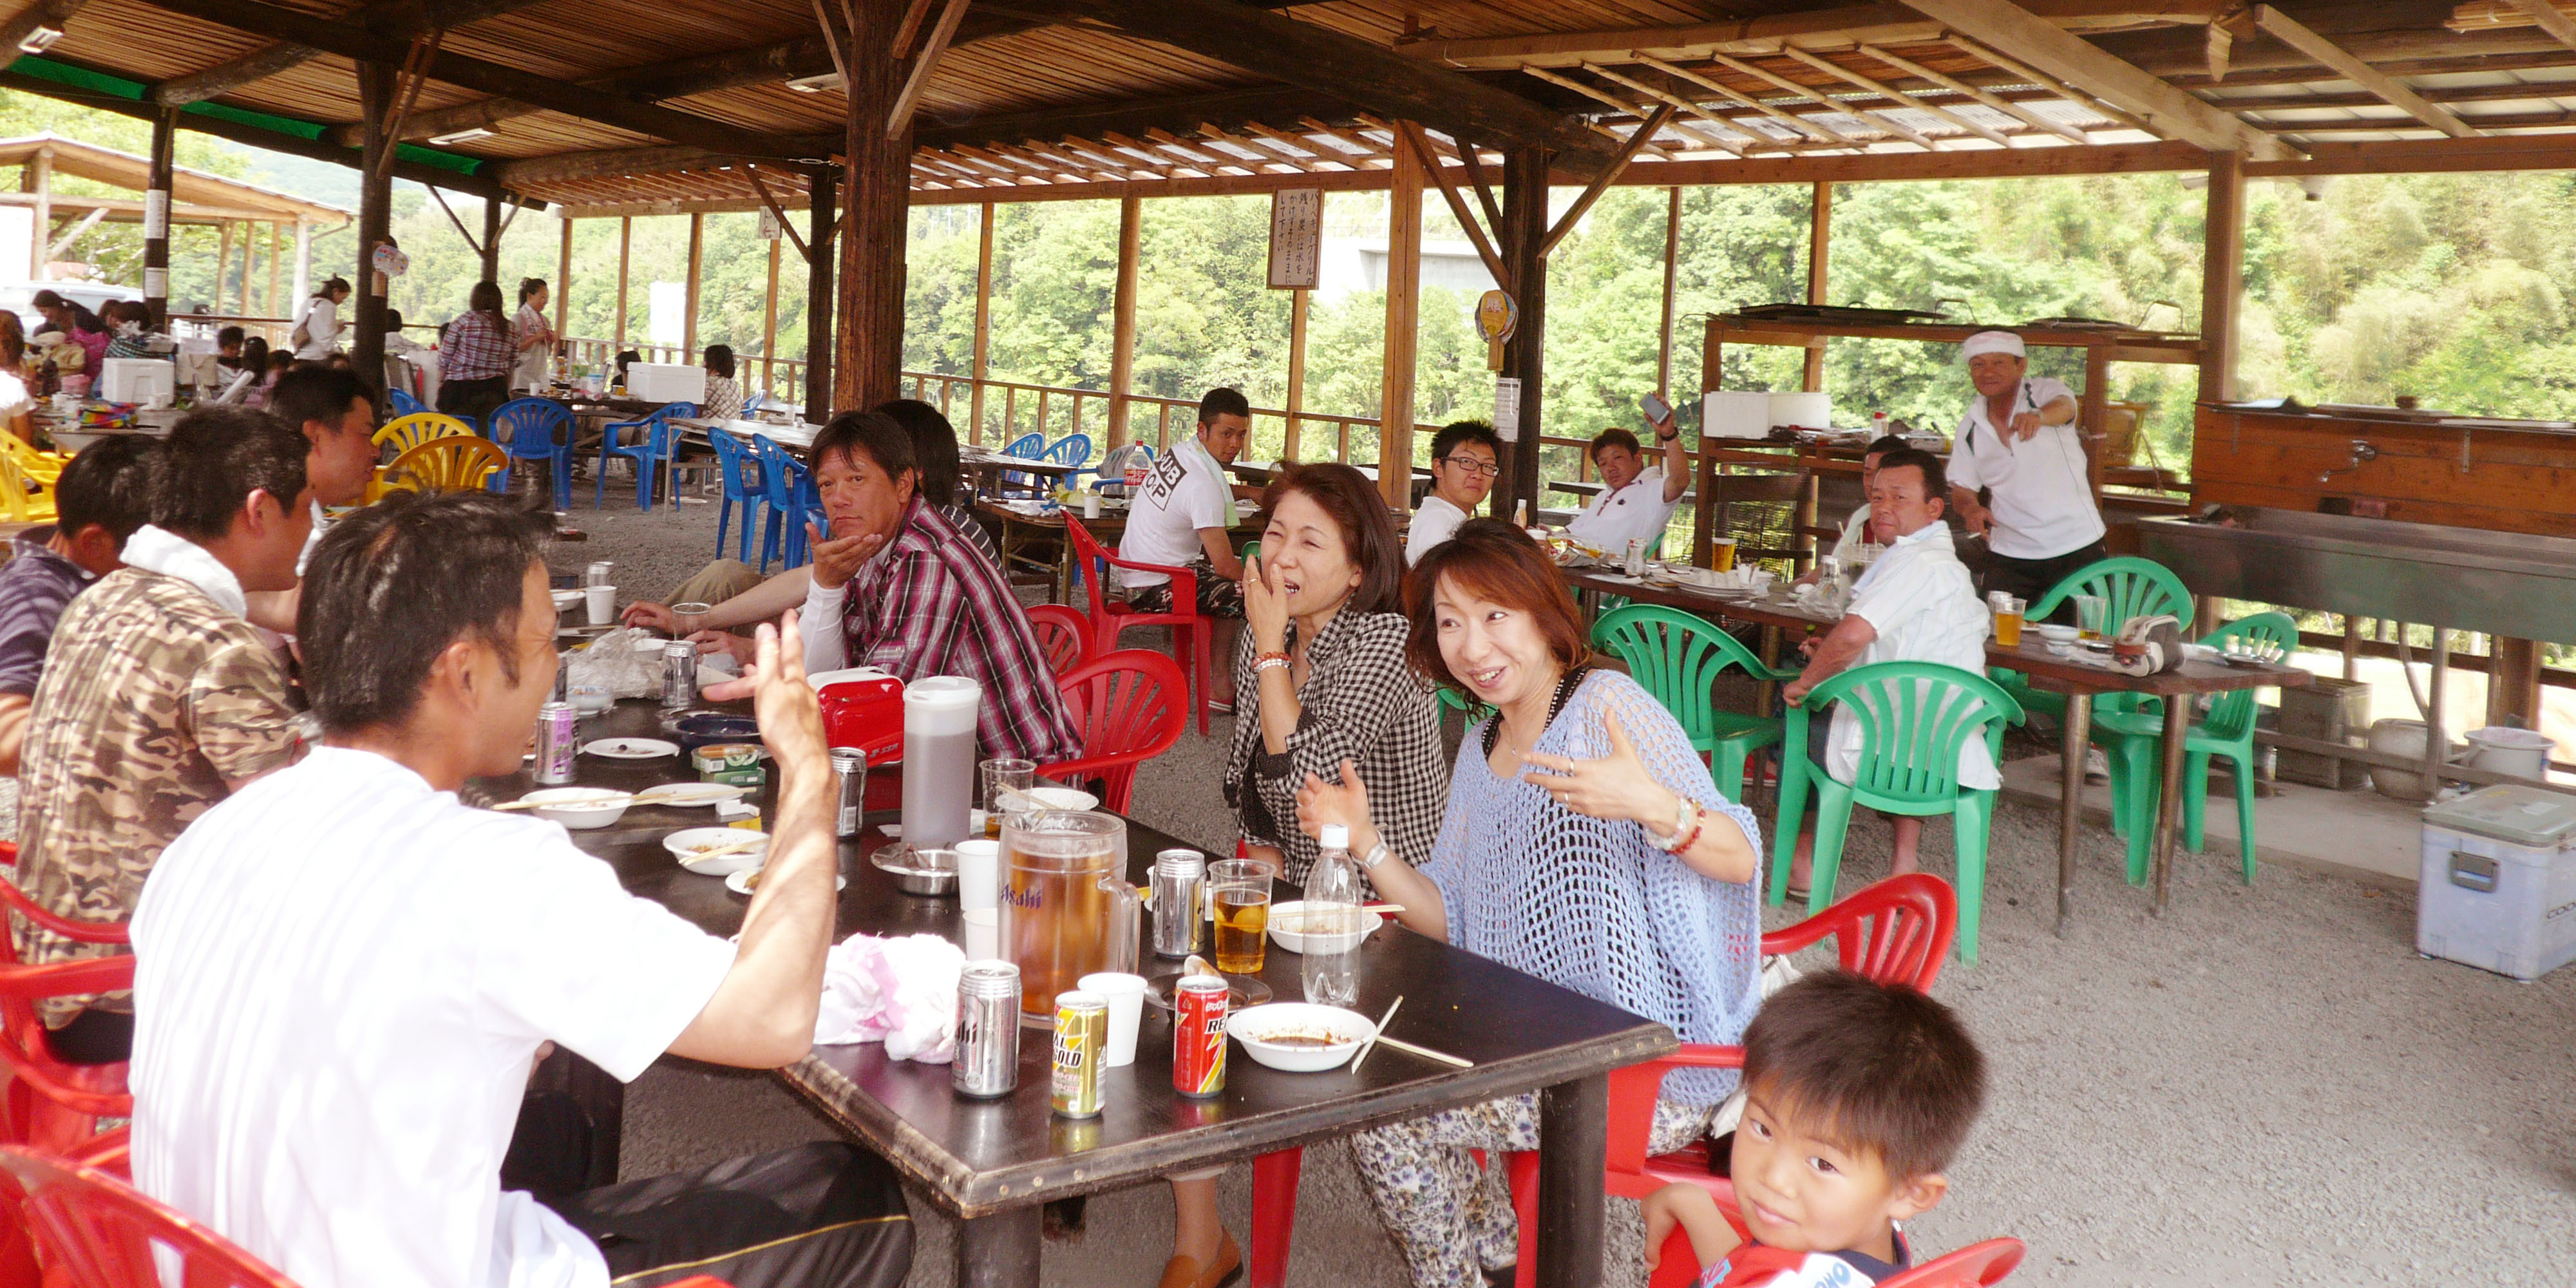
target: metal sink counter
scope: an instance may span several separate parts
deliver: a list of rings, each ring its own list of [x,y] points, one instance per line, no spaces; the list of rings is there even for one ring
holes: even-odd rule
[[[2274,509],[2235,507],[2236,526],[2201,524],[2178,518],[2151,518],[2135,524],[2142,554],[2174,570],[2193,592],[2545,641],[2576,641],[2576,539]]]

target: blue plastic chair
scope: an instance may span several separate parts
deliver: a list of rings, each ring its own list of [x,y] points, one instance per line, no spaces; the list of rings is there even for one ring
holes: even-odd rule
[[[396,416],[417,414],[434,410],[423,404],[415,397],[399,389],[388,389],[388,401]]]
[[[766,499],[762,484],[764,472],[756,447],[729,431],[711,430],[708,438],[718,458],[722,498],[716,547],[719,557],[724,552],[726,535],[735,504],[741,503],[744,522],[736,535],[736,559],[747,563],[756,512]]]
[[[496,435],[506,434],[505,444],[510,460],[546,460],[557,510],[569,510],[575,422],[568,407],[549,399],[521,397],[497,407],[489,418]],[[490,489],[498,494],[508,491],[510,470],[495,472]]]
[[[1087,434],[1071,433],[1045,448],[1037,458],[1054,464],[1083,465],[1090,461],[1092,454],[1092,443]],[[1072,479],[1082,474],[1098,474],[1096,469],[1075,470],[1063,477],[1068,486]]]
[[[608,461],[612,455],[626,457],[636,463],[638,508],[649,512],[653,507],[652,494],[664,466],[675,458],[681,431],[668,422],[675,416],[695,416],[697,407],[689,402],[668,403],[640,420],[610,423],[604,426],[594,503],[595,510],[603,504]],[[643,441],[630,444],[619,443],[620,431],[645,430]]]
[[[763,496],[769,508],[762,543],[761,572],[766,573],[773,558],[783,560],[783,567],[791,569],[810,561],[809,542],[805,530],[807,521],[821,514],[819,494],[806,467],[789,452],[764,437],[752,438],[761,465]]]
[[[1002,448],[1002,455],[1024,459],[1040,459],[1047,448],[1043,433],[1032,432],[1012,441]],[[1026,473],[1008,472],[1001,476],[1000,491],[1007,496],[1015,489],[1033,491],[1038,487],[1035,477]]]

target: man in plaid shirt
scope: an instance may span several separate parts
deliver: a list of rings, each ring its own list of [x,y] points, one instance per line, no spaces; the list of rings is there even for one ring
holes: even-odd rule
[[[983,687],[977,730],[980,755],[1049,762],[1078,758],[1082,740],[1021,608],[1000,572],[951,522],[917,495],[918,472],[910,437],[894,419],[879,412],[843,412],[819,432],[808,455],[831,531],[815,533],[810,585],[799,617],[809,674],[855,665],[876,665],[908,681],[936,675],[969,677]]]

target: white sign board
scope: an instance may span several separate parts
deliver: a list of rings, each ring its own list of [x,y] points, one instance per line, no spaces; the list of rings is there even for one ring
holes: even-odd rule
[[[144,236],[148,239],[166,239],[169,229],[169,209],[170,193],[147,188],[144,194]]]
[[[775,213],[765,207],[759,213],[759,238],[765,241],[777,241],[783,238],[782,228]]]
[[[1517,442],[1519,433],[1521,383],[1520,378],[1502,377],[1496,383],[1493,424],[1498,435],[1506,442]]]
[[[1267,286],[1274,289],[1312,289],[1318,285],[1322,245],[1321,217],[1324,197],[1321,189],[1288,189],[1273,193]]]

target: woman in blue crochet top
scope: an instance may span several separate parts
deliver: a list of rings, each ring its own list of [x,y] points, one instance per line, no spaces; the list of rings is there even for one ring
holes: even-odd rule
[[[1687,1043],[1736,1044],[1758,1005],[1760,839],[1753,814],[1720,796],[1677,721],[1626,675],[1592,670],[1582,620],[1548,556],[1523,532],[1501,521],[1476,520],[1416,565],[1405,584],[1412,663],[1435,681],[1459,687],[1499,712],[1470,730],[1453,772],[1441,828],[1427,856],[1394,852],[1371,821],[1368,783],[1346,762],[1338,785],[1309,776],[1298,800],[1301,829],[1344,822],[1378,892],[1406,907],[1399,917],[1409,928],[1670,1026]],[[1477,1288],[1514,1262],[1517,1235],[1498,1155],[1538,1147],[1535,1096],[1528,1094],[1366,1131],[1352,1139],[1358,1168],[1421,1288]],[[1734,1085],[1732,1070],[1685,1070],[1669,1075],[1659,1097],[1650,1149],[1665,1153],[1698,1138]],[[1479,1170],[1472,1149],[1486,1149],[1494,1165]]]

